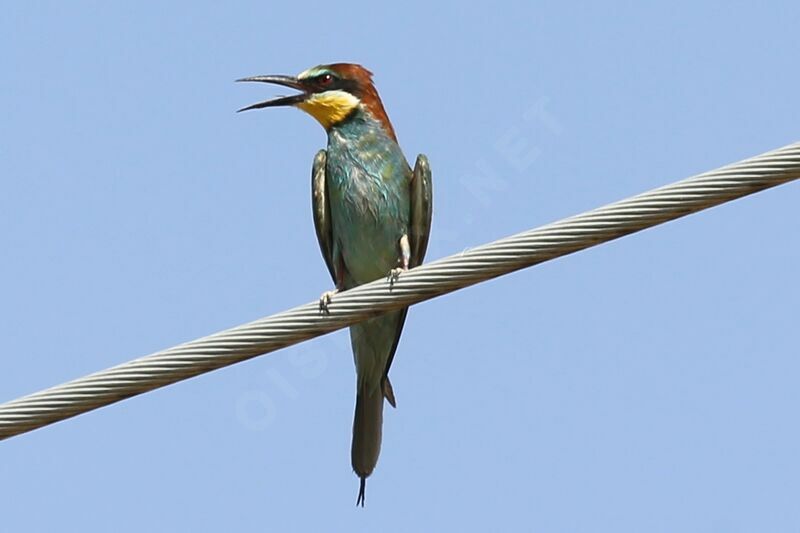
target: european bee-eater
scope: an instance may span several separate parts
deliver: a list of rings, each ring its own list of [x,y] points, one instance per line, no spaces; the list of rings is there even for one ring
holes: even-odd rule
[[[312,205],[315,228],[322,254],[335,284],[335,290],[322,294],[320,308],[326,310],[334,293],[388,276],[391,283],[404,270],[421,264],[427,248],[432,214],[432,182],[427,158],[420,154],[412,171],[399,146],[394,131],[372,80],[372,73],[358,64],[338,63],[313,67],[296,76],[272,75],[250,77],[239,80],[277,84],[299,90],[299,94],[275,98],[246,107],[239,111],[279,106],[295,106],[313,116],[327,131],[327,150],[320,150],[315,157],[312,170]],[[350,333],[357,375],[356,402],[351,453],[352,468],[361,480],[356,505],[364,505],[366,480],[375,468],[380,453],[384,397],[394,408],[396,402],[388,374],[407,314],[406,308],[351,326]]]

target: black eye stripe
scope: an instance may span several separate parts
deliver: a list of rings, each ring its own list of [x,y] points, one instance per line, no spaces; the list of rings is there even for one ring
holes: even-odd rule
[[[333,90],[342,90],[361,98],[361,93],[359,85],[355,80],[343,79],[331,73],[323,73],[311,78],[307,78],[305,82],[315,92],[321,92]]]
[[[323,73],[306,79],[304,83],[314,89],[316,92],[333,89],[339,81],[337,77],[329,73]]]

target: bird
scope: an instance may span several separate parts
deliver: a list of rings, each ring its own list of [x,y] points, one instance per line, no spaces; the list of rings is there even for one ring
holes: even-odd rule
[[[334,63],[312,67],[295,76],[279,75],[262,75],[243,78],[236,81],[274,84],[300,91],[295,94],[274,98],[244,107],[240,111],[286,106],[299,108],[317,120],[327,132],[327,149],[320,150],[314,158],[311,175],[313,220],[321,252],[335,287],[320,296],[320,310],[327,313],[338,292],[385,277],[392,287],[404,271],[422,264],[428,246],[432,217],[432,179],[428,159],[423,153],[417,156],[413,170],[404,155],[374,83],[372,73],[360,64]],[[360,482],[356,506],[364,506],[367,479],[375,469],[381,449],[384,400],[396,408],[395,395],[388,375],[407,315],[407,307],[350,326],[350,336],[356,371],[356,399],[351,450],[351,465]]]

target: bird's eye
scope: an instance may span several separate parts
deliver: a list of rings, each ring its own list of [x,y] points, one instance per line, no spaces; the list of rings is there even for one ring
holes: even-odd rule
[[[327,73],[322,75],[319,78],[319,83],[322,85],[330,85],[333,80],[333,76],[331,74]]]

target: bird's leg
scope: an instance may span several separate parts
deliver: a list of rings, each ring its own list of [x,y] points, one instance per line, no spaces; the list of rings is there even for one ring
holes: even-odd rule
[[[388,275],[388,281],[392,287],[402,272],[408,271],[410,260],[410,246],[408,237],[405,233],[399,240],[400,256],[400,267],[393,268]]]
[[[329,305],[332,301],[332,297],[338,293],[340,289],[336,288],[335,289],[323,292],[319,299],[319,309],[320,313],[325,314],[329,314]]]
[[[323,314],[329,314],[329,305],[332,301],[332,297],[344,289],[344,266],[342,261],[340,260],[339,268],[335,268],[336,274],[336,285],[334,289],[329,291],[325,291],[320,297],[319,302],[319,311]]]

